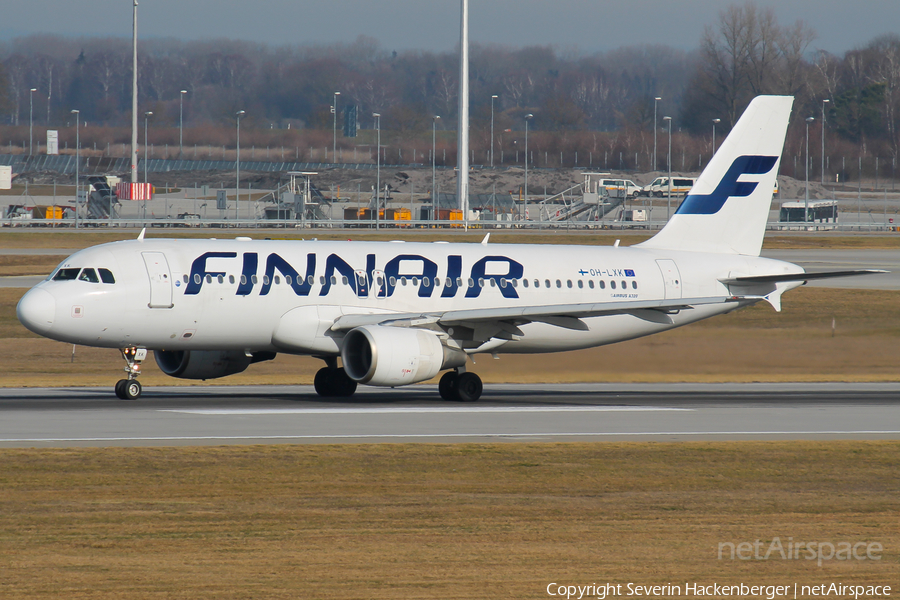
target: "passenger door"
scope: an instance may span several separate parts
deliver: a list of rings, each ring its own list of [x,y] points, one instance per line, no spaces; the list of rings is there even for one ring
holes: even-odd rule
[[[148,306],[151,308],[173,308],[173,295],[172,280],[169,267],[166,258],[164,254],[160,252],[143,252],[142,255],[147,271],[150,283],[150,298]]]

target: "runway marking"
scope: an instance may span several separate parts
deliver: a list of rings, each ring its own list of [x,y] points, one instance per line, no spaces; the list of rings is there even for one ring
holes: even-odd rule
[[[576,412],[694,412],[694,409],[668,407],[636,406],[564,406],[560,407],[546,406],[525,406],[523,407],[396,407],[350,408],[302,408],[194,409],[161,409],[157,412],[220,416],[243,415],[315,414],[407,414],[430,413],[541,413]]]
[[[451,438],[502,438],[539,437],[566,437],[671,436],[728,435],[900,435],[900,430],[822,430],[818,431],[697,431],[681,432],[677,431],[663,432],[531,432],[505,433],[445,433],[423,434],[350,434],[308,435],[216,436],[159,436],[137,437],[73,438],[0,438],[1,443],[95,442],[183,441],[262,440],[346,439],[396,439],[413,438],[418,439]]]

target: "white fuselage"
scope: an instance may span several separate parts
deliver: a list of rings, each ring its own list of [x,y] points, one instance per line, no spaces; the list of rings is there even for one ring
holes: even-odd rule
[[[383,242],[267,241],[242,238],[226,240],[145,239],[100,245],[73,254],[56,269],[107,269],[116,282],[47,279],[26,294],[19,306],[19,317],[28,328],[49,338],[87,346],[179,350],[221,350],[270,351],[327,356],[339,355],[341,335],[329,330],[336,319],[344,315],[391,313],[431,313],[458,310],[727,296],[730,290],[719,278],[800,272],[796,265],[757,257],[621,247]],[[747,303],[700,305],[659,319],[647,315],[619,314],[585,318],[586,331],[540,322],[522,324],[520,337],[462,344],[468,352],[535,353],[587,348],[651,334],[727,312]]]

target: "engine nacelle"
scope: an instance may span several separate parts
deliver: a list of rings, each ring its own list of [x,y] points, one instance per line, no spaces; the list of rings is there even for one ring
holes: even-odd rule
[[[212,379],[242,372],[255,360],[241,351],[176,351],[156,350],[154,353],[157,364],[164,373],[175,378],[190,379]]]
[[[357,382],[377,386],[401,386],[430,379],[443,369],[465,365],[465,352],[444,346],[438,336],[432,332],[421,329],[384,326],[362,326],[349,331],[344,338],[341,351],[344,370],[350,378]]]

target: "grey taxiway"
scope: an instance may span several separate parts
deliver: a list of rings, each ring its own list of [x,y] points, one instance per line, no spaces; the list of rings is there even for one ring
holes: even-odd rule
[[[878,384],[617,384],[487,385],[481,401],[470,404],[441,402],[433,384],[396,389],[362,389],[351,399],[321,400],[309,386],[256,386],[152,387],[137,402],[120,401],[106,388],[0,390],[0,447],[149,446],[298,443],[578,441],[639,441],[865,439],[900,440],[900,383]]]

